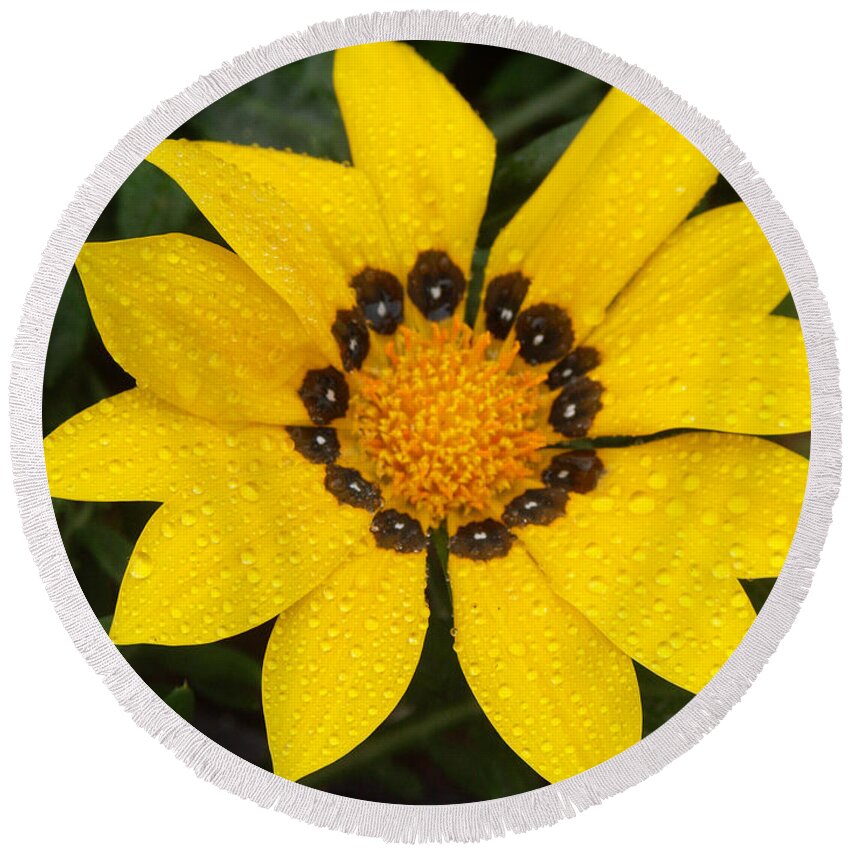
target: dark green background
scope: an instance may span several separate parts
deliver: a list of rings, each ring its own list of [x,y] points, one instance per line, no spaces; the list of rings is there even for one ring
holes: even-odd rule
[[[435,544],[428,555],[428,594],[432,615],[422,660],[408,692],[394,712],[370,738],[344,758],[305,779],[306,784],[347,796],[398,803],[452,803],[491,799],[530,790],[547,784],[503,743],[476,704],[462,676],[451,643],[451,614],[444,577],[445,550]],[[607,85],[574,69],[538,57],[492,47],[440,42],[415,42],[415,47],[450,79],[496,134],[499,155],[475,261],[471,305],[476,305],[481,271],[492,239],[543,178],[607,91]],[[248,760],[270,770],[260,698],[260,670],[271,622],[242,635],[216,644],[181,648],[142,646],[120,648],[133,667],[166,702],[208,736]],[[327,54],[300,61],[259,78],[205,109],[172,135],[176,138],[206,139],[278,147],[344,161],[349,151],[331,80],[332,56]],[[98,400],[133,386],[133,380],[114,363],[101,342],[87,306],[76,271],[70,277],[56,315],[45,368],[44,433]],[[113,613],[119,585],[133,545],[156,504],[55,502],[57,521],[72,564],[85,595],[106,628]],[[143,162],[114,196],[90,234],[89,240],[111,240],[181,231],[225,244],[177,186],[154,167]],[[646,735],[686,704],[691,695],[638,667]],[[722,177],[698,207],[700,211],[738,199]],[[744,583],[758,610],[772,586],[772,579]],[[804,455],[808,450],[807,435],[793,435],[781,441]],[[793,316],[791,296],[777,309]]]

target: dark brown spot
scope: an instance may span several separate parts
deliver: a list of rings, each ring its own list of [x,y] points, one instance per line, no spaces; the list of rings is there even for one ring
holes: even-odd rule
[[[449,541],[450,552],[458,557],[476,560],[489,560],[506,556],[510,550],[515,537],[502,523],[492,519],[488,519],[483,521],[470,523],[459,528]]]
[[[311,427],[289,426],[285,429],[293,441],[295,450],[312,463],[333,463],[338,458],[340,451],[340,445],[335,429],[326,427]]]
[[[337,418],[344,416],[348,409],[349,391],[344,374],[332,366],[317,370],[309,370],[306,374],[298,393],[312,421],[318,425],[324,425]]]
[[[373,518],[370,529],[379,548],[389,549],[404,553],[413,553],[423,551],[427,544],[427,538],[418,520],[406,514],[391,509],[377,513]]]
[[[547,381],[549,387],[555,389],[563,386],[575,378],[580,377],[598,366],[601,361],[598,351],[591,347],[578,347],[560,361],[549,371]]]
[[[339,347],[342,361],[345,371],[350,371],[360,368],[368,353],[370,342],[369,331],[363,313],[358,308],[353,310],[339,310],[331,327],[331,332]]]
[[[381,494],[377,486],[365,480],[358,470],[329,464],[326,469],[324,484],[326,489],[341,503],[346,504],[372,512],[379,510],[382,504]]]
[[[393,334],[403,319],[404,305],[404,294],[401,282],[392,273],[366,268],[352,278],[351,285],[355,291],[358,305],[370,327],[378,334],[387,335]]]
[[[484,308],[486,320],[486,328],[494,338],[502,340],[507,337],[528,291],[530,280],[518,272],[508,274],[497,276],[488,285],[484,303]]]
[[[569,382],[553,402],[548,421],[557,432],[567,437],[581,437],[586,435],[596,415],[602,407],[601,399],[603,388],[601,384],[583,376]]]
[[[408,294],[415,305],[429,321],[440,321],[451,316],[463,297],[466,285],[464,274],[445,252],[432,250],[420,252],[408,277]]]
[[[520,354],[525,361],[532,365],[558,360],[566,355],[572,346],[574,338],[570,318],[563,309],[553,304],[542,303],[533,306],[521,312],[516,322],[516,337],[520,345]]]
[[[556,519],[564,514],[568,497],[567,491],[551,487],[528,490],[508,503],[502,515],[502,521],[509,527],[524,526],[529,524],[546,526],[551,524]]]
[[[542,476],[542,481],[550,487],[583,494],[594,490],[604,470],[603,463],[593,450],[572,450],[560,454],[554,457]]]

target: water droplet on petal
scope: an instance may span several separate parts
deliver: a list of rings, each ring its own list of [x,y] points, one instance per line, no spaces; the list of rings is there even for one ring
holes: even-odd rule
[[[140,579],[146,578],[151,574],[152,568],[151,558],[144,551],[137,551],[133,557],[130,570],[130,574],[133,578]]]

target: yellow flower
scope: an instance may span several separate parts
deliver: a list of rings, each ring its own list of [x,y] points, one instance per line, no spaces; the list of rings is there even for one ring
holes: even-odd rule
[[[126,570],[110,634],[116,643],[196,644],[227,638],[276,617],[263,668],[263,708],[276,773],[296,780],[344,755],[370,735],[400,701],[417,666],[427,625],[425,554],[430,530],[445,525],[450,536],[449,572],[458,658],[474,695],[503,739],[545,779],[556,781],[598,764],[640,739],[641,705],[632,659],[691,692],[701,689],[739,644],[755,614],[738,580],[778,575],[793,534],[806,480],[806,460],[755,435],[802,431],[810,426],[806,358],[798,321],[771,313],[788,291],[775,255],[745,206],[736,203],[685,220],[718,175],[709,162],[664,121],[618,90],[609,94],[529,201],[499,235],[490,251],[475,329],[462,324],[473,253],[496,155],[493,135],[448,82],[408,47],[388,42],[337,51],[334,78],[354,166],[273,150],[211,142],[165,141],[149,159],[178,182],[234,251],[181,234],[84,245],[77,264],[97,326],[110,353],[138,385],[73,417],[44,441],[52,493],[64,499],[161,501],[139,539]],[[654,438],[615,448],[621,435]]]

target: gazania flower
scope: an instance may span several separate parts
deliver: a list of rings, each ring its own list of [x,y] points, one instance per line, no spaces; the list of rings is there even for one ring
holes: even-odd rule
[[[806,461],[760,435],[802,431],[810,426],[806,359],[798,322],[771,312],[788,291],[776,257],[744,205],[735,203],[685,220],[718,175],[709,162],[664,121],[619,91],[610,92],[536,192],[496,239],[486,264],[479,309],[469,297],[472,258],[496,154],[490,131],[447,81],[406,45],[374,44],[337,52],[334,77],[354,166],[281,151],[209,142],[165,141],[149,157],[189,194],[233,251],[181,234],[85,245],[77,263],[101,338],[138,385],[75,416],[44,442],[52,492],[63,499],[160,501],[130,557],[110,633],[116,643],[198,644],[227,638],[276,617],[263,668],[264,713],[275,771],[295,780],[344,755],[371,734],[400,701],[417,666],[427,625],[425,554],[430,534],[446,529],[457,657],[480,706],[505,741],[544,778],[558,781],[615,755],[641,737],[641,705],[633,661],[695,693],[718,671],[753,622],[754,611],[738,580],[777,575],[788,549],[803,495]]]

